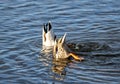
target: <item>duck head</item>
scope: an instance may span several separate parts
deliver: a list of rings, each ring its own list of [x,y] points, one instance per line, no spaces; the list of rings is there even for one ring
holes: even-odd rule
[[[54,46],[56,38],[56,36],[53,31],[52,28],[51,22],[50,21],[46,24],[44,24],[43,29],[42,36],[42,40],[43,42],[42,41],[43,46]]]

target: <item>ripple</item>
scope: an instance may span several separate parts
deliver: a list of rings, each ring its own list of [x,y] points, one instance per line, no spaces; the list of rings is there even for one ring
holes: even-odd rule
[[[93,1],[95,0],[77,1],[64,1],[66,0],[59,1],[55,0],[49,1],[42,1],[42,2],[38,0],[34,1],[30,0],[17,0],[13,1],[7,0],[1,0],[0,3],[0,24],[1,22],[0,29],[0,74],[1,84],[5,84],[12,83],[10,84],[23,83],[29,83],[33,84],[46,83],[91,83],[119,83],[120,59],[119,61],[120,51],[119,53],[120,47],[120,34],[119,36],[120,30],[120,22],[119,1],[109,0]],[[72,50],[76,52],[78,55],[82,55],[85,59],[85,61],[81,62],[74,61],[66,63],[62,63],[56,62],[52,59],[52,51],[48,52],[41,52],[42,48],[42,37],[41,33],[42,29],[42,24],[48,22],[46,21],[52,20],[53,28],[58,37],[62,36],[67,31],[67,39],[68,44]]]

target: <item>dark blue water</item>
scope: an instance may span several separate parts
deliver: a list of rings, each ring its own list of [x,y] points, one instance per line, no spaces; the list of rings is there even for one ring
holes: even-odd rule
[[[42,84],[51,83],[49,84],[58,83],[63,83],[68,84],[72,83],[91,84],[120,84],[120,4],[120,0],[73,0],[69,1],[69,0],[15,0],[0,0],[0,84]],[[42,25],[48,21],[52,21],[53,28],[58,37],[62,36],[67,31],[67,41],[70,46],[71,44],[71,49],[77,53],[85,58],[85,61],[81,62],[74,61],[70,62],[66,61],[60,62],[55,62],[52,58],[52,53],[45,53],[41,52],[42,48]]]

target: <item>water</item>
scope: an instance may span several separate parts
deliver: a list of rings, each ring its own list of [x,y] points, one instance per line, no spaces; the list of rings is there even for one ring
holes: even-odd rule
[[[67,83],[98,84],[119,84],[120,82],[120,25],[120,4],[119,6],[120,1],[116,0],[77,0],[73,1],[63,0],[42,0],[44,1],[36,0],[1,0],[0,3],[0,84],[42,84],[51,83],[49,84],[56,83]],[[53,28],[58,37],[62,36],[67,31],[67,40],[68,44],[72,44],[71,49],[77,53],[85,58],[85,61],[81,62],[74,61],[70,62],[66,60],[62,62],[55,62],[52,58],[52,53],[45,53],[41,52],[42,48],[42,25],[48,21],[52,21]]]

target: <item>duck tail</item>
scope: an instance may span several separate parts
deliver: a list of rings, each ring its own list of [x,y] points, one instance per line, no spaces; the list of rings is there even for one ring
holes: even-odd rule
[[[79,56],[73,53],[69,53],[69,56],[71,56],[76,60],[81,61],[85,59],[83,57],[79,57]]]

